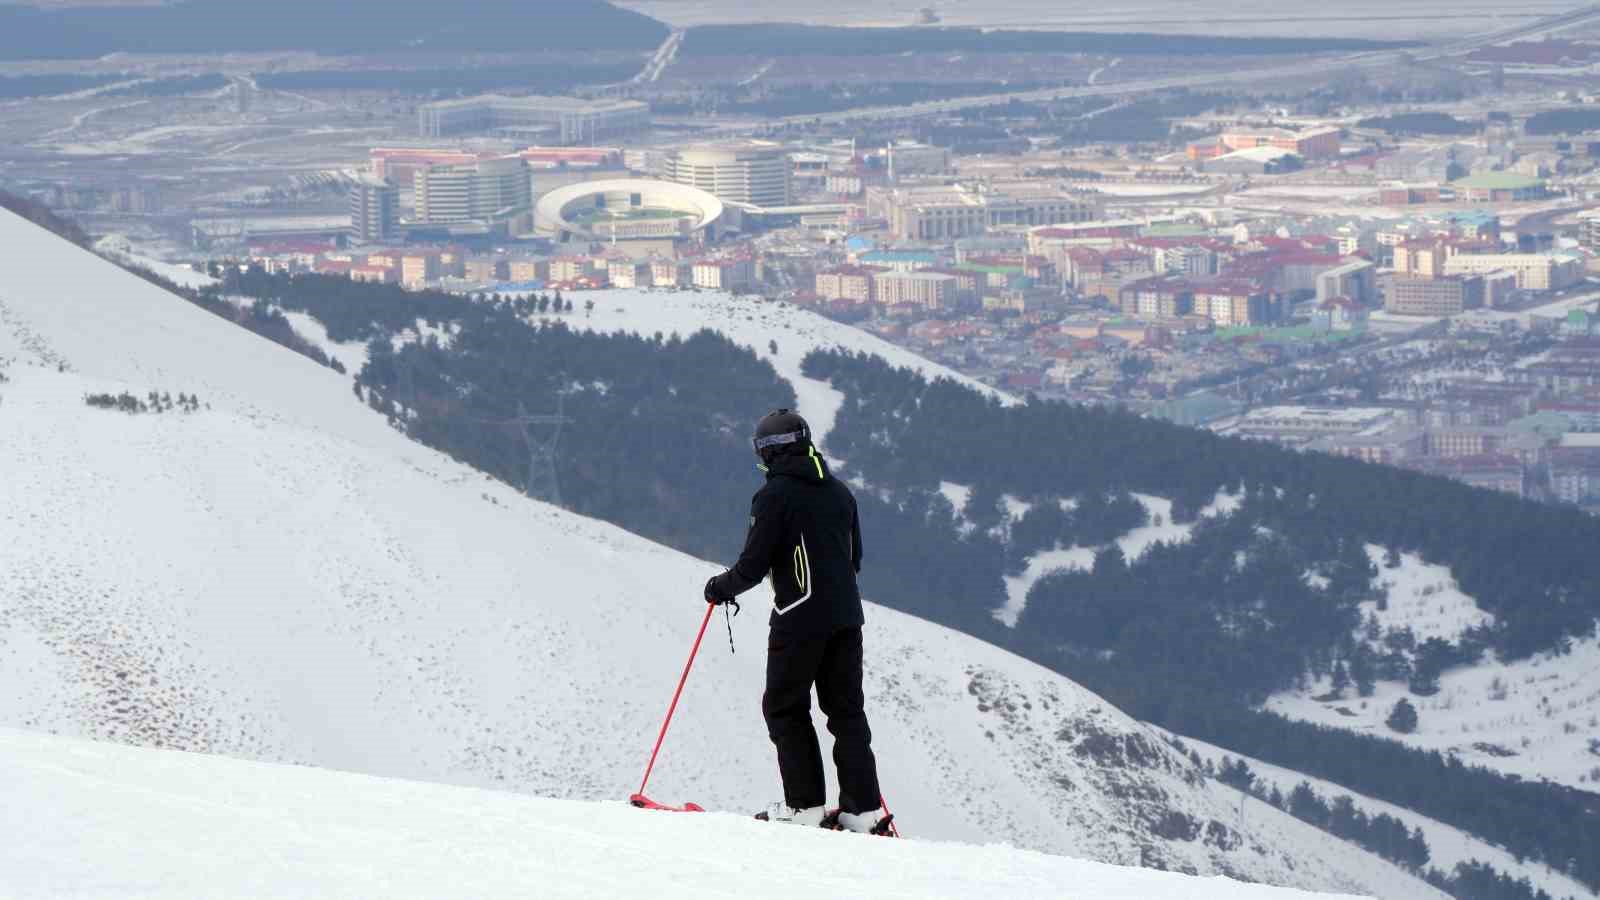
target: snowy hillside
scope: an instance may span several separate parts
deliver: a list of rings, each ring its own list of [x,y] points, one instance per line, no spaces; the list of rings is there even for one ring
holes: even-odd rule
[[[123,895],[184,898],[202,896],[575,897],[739,898],[781,896],[928,898],[1093,896],[1102,900],[1338,900],[1329,895],[1079,861],[996,845],[978,846],[872,838],[763,824],[736,815],[643,813],[619,803],[582,803],[64,739],[0,729],[0,832],[0,869],[10,896]]]
[[[1476,666],[1447,670],[1439,680],[1440,691],[1432,696],[1414,696],[1402,682],[1378,682],[1372,697],[1360,698],[1352,688],[1339,700],[1318,700],[1330,690],[1326,679],[1301,691],[1275,695],[1266,707],[1286,716],[1397,739],[1413,746],[1455,753],[1464,762],[1534,779],[1543,778],[1588,790],[1600,789],[1600,639],[1575,641],[1569,654],[1540,653],[1532,658],[1507,664],[1488,655]],[[1412,553],[1401,554],[1397,568],[1384,567],[1384,548],[1369,546],[1367,550],[1380,571],[1373,585],[1385,595],[1384,610],[1372,601],[1362,605],[1363,615],[1375,618],[1382,629],[1410,628],[1419,642],[1433,637],[1456,641],[1468,627],[1493,621],[1491,616],[1459,589],[1447,568],[1428,563]],[[1420,714],[1416,733],[1399,735],[1384,724],[1399,699],[1407,698]]]
[[[1268,793],[1275,789],[1286,797],[1300,784],[1308,784],[1325,802],[1340,797],[1350,797],[1356,809],[1371,817],[1386,814],[1399,820],[1409,829],[1421,829],[1431,853],[1429,865],[1446,872],[1452,871],[1458,864],[1476,861],[1491,865],[1500,872],[1514,879],[1527,878],[1536,887],[1558,898],[1593,896],[1592,892],[1579,882],[1545,865],[1516,858],[1514,854],[1460,830],[1402,807],[1352,792],[1341,786],[1237,754],[1192,738],[1178,738],[1182,747],[1195,752],[1204,760],[1219,768],[1226,760],[1246,762],[1261,791]],[[1254,802],[1245,801],[1249,816],[1262,806]]]
[[[1099,548],[1075,546],[1065,548],[1057,547],[1037,552],[1028,557],[1022,574],[1004,577],[1007,596],[1005,605],[995,612],[995,617],[1009,627],[1015,627],[1026,606],[1028,594],[1040,579],[1054,571],[1092,569]],[[1116,539],[1117,546],[1128,560],[1137,561],[1151,546],[1161,543],[1182,543],[1190,539],[1195,523],[1178,523],[1173,521],[1172,512],[1173,503],[1170,499],[1135,493],[1133,497],[1145,510],[1147,521]],[[1238,507],[1243,495],[1219,490],[1212,502],[1201,508],[1198,515],[1203,519],[1227,515]],[[1013,518],[1020,518],[1020,511]]]
[[[799,408],[824,448],[844,396],[825,381],[807,378],[801,372],[801,361],[812,349],[836,348],[879,356],[896,366],[911,369],[931,378],[946,377],[1010,403],[1014,398],[861,330],[786,303],[773,303],[753,298],[736,298],[725,294],[642,289],[601,291],[584,294],[596,307],[586,317],[564,319],[569,326],[607,332],[689,334],[707,327],[756,352],[795,388]]]
[[[0,284],[0,588],[0,725],[589,801],[621,798],[632,790],[703,608],[698,591],[713,567],[610,526],[525,500],[509,488],[406,439],[354,398],[347,379],[231,325],[9,215],[0,213],[0,240],[14,249]],[[1153,734],[1070,681],[977,640],[875,606],[869,610],[867,688],[888,800],[913,836],[1008,844],[1087,858],[1398,898],[1441,896],[1399,870],[1281,814],[1237,823],[1232,798]],[[651,786],[652,794],[737,812],[761,806],[778,792],[760,713],[764,597],[751,596],[752,612],[734,621],[736,656],[709,634]],[[86,394],[157,391],[199,402],[133,414],[86,405]]]

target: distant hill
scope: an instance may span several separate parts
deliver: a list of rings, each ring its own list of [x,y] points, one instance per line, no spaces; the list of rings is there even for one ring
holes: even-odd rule
[[[680,53],[686,57],[744,56],[853,56],[925,52],[1146,54],[1184,56],[1207,55],[1252,55],[1317,52],[1354,52],[1416,45],[1415,41],[1385,41],[1324,37],[1224,37],[1208,35],[1181,35],[1013,30],[953,27],[930,28],[920,27],[892,28],[819,26],[779,23],[698,26],[688,31]]]
[[[469,0],[443,7],[350,0],[333,4],[306,0],[240,4],[215,0],[189,0],[168,6],[136,7],[78,7],[56,10],[0,5],[0,59],[96,57],[115,52],[169,53],[298,50],[331,54],[404,51],[644,50],[659,44],[669,32],[665,24],[600,0]]]

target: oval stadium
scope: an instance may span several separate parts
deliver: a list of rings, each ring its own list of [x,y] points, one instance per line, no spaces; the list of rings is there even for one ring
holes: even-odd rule
[[[713,237],[725,210],[721,201],[704,190],[664,181],[645,179],[613,179],[578,183],[556,189],[538,200],[535,209],[535,233],[562,242],[665,240]]]

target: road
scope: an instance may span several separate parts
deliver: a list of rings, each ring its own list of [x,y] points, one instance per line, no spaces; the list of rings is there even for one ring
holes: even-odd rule
[[[1071,86],[924,102],[895,107],[867,107],[822,114],[781,117],[762,122],[728,125],[715,130],[723,134],[755,133],[775,126],[838,123],[852,120],[914,118],[1014,102],[1038,102],[1108,95],[1122,96],[1182,88],[1195,88],[1284,79],[1299,79],[1312,75],[1422,61],[1431,61],[1462,55],[1487,46],[1540,34],[1552,33],[1600,19],[1600,5],[1588,5],[1560,15],[1450,43],[1408,51],[1371,51],[1308,62],[1187,76]]]
[[[685,35],[685,31],[677,30],[672,32],[658,48],[643,70],[631,80],[634,84],[653,83],[658,81],[661,75],[675,58]]]

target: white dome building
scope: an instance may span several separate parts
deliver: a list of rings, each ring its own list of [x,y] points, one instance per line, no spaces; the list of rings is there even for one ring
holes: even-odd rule
[[[556,189],[538,200],[534,214],[535,232],[558,242],[573,242],[693,239],[701,236],[714,237],[725,210],[722,202],[714,195],[693,187],[652,179],[612,179],[577,183]]]

